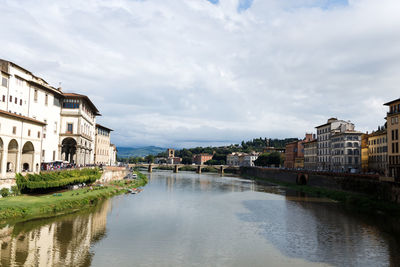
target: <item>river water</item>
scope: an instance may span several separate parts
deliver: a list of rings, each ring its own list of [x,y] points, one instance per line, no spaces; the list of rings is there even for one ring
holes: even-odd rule
[[[370,217],[346,212],[337,204],[327,199],[309,197],[274,186],[257,184],[252,181],[213,174],[198,174],[187,172],[175,173],[162,171],[149,174],[150,180],[144,191],[137,195],[124,195],[115,197],[93,208],[78,213],[47,219],[30,221],[6,226],[0,230],[0,266],[216,266],[400,266],[400,240],[390,226],[396,223],[379,216]]]

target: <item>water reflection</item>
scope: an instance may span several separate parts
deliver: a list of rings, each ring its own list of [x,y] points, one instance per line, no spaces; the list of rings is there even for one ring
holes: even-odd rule
[[[33,221],[11,225],[0,230],[0,266],[130,266],[134,265],[143,266],[296,266],[399,266],[399,238],[393,235],[399,228],[400,223],[379,216],[371,217],[348,212],[329,199],[309,197],[305,194],[247,180],[210,174],[155,172],[150,175],[150,181],[143,192],[137,195],[127,195],[116,197],[92,210],[51,219]]]
[[[1,248],[0,252],[1,266],[91,266],[92,256],[90,252],[90,246],[105,236],[106,231],[107,215],[110,208],[110,202],[106,201],[94,209],[89,210],[82,213],[68,215],[46,220],[35,220],[16,224],[12,226],[7,226],[0,230],[0,242]]]

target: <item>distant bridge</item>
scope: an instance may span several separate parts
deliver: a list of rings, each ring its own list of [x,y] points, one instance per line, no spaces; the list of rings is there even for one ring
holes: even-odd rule
[[[194,165],[174,164],[149,164],[139,163],[137,164],[129,164],[129,168],[140,167],[147,168],[149,173],[151,173],[153,169],[153,168],[164,167],[170,167],[172,168],[174,173],[178,173],[180,168],[185,167],[192,167],[196,168],[196,173],[201,174],[203,168],[212,167],[216,168],[220,174],[224,174],[224,173],[226,169],[235,170],[235,171],[240,170],[239,166],[219,165]]]

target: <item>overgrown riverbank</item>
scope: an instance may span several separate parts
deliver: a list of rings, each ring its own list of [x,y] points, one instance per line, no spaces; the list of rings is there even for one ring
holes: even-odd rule
[[[148,180],[144,174],[136,172],[138,178],[128,183],[124,181],[117,185],[111,183],[103,186],[99,185],[89,186],[75,190],[70,190],[49,194],[37,196],[33,195],[24,195],[8,197],[0,199],[0,220],[3,224],[6,221],[13,220],[22,221],[37,218],[42,218],[56,216],[62,214],[70,213],[95,205],[104,199],[109,198],[115,195],[126,193],[129,188],[143,186],[147,184]]]
[[[345,191],[339,191],[320,187],[316,187],[305,185],[299,185],[291,183],[281,181],[271,178],[262,178],[246,175],[243,176],[243,178],[254,180],[260,182],[265,182],[281,186],[301,192],[308,194],[309,196],[322,197],[330,198],[330,199],[338,201],[339,203],[347,209],[357,212],[367,213],[372,214],[383,214],[398,217],[400,218],[400,205],[391,202],[379,200],[374,198],[367,195],[361,194]]]

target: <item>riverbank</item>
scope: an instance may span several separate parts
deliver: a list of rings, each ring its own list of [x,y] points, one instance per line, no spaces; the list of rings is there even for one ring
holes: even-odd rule
[[[8,221],[23,221],[38,218],[43,218],[57,216],[63,214],[72,213],[87,207],[94,206],[101,201],[116,195],[128,192],[128,188],[138,187],[146,185],[148,181],[146,175],[136,171],[137,179],[130,181],[120,181],[119,185],[113,184],[118,181],[111,182],[102,186],[99,185],[73,190],[64,191],[51,194],[37,196],[33,195],[24,195],[8,197],[0,199],[0,223],[2,224]]]
[[[272,178],[261,177],[257,177],[249,175],[242,175],[243,178],[276,185],[308,194],[310,196],[321,197],[325,197],[336,201],[345,208],[352,211],[371,214],[382,214],[400,218],[400,205],[392,202],[379,200],[373,197],[363,194],[350,192],[346,191],[342,191],[307,185],[298,185],[293,183],[287,182]]]

